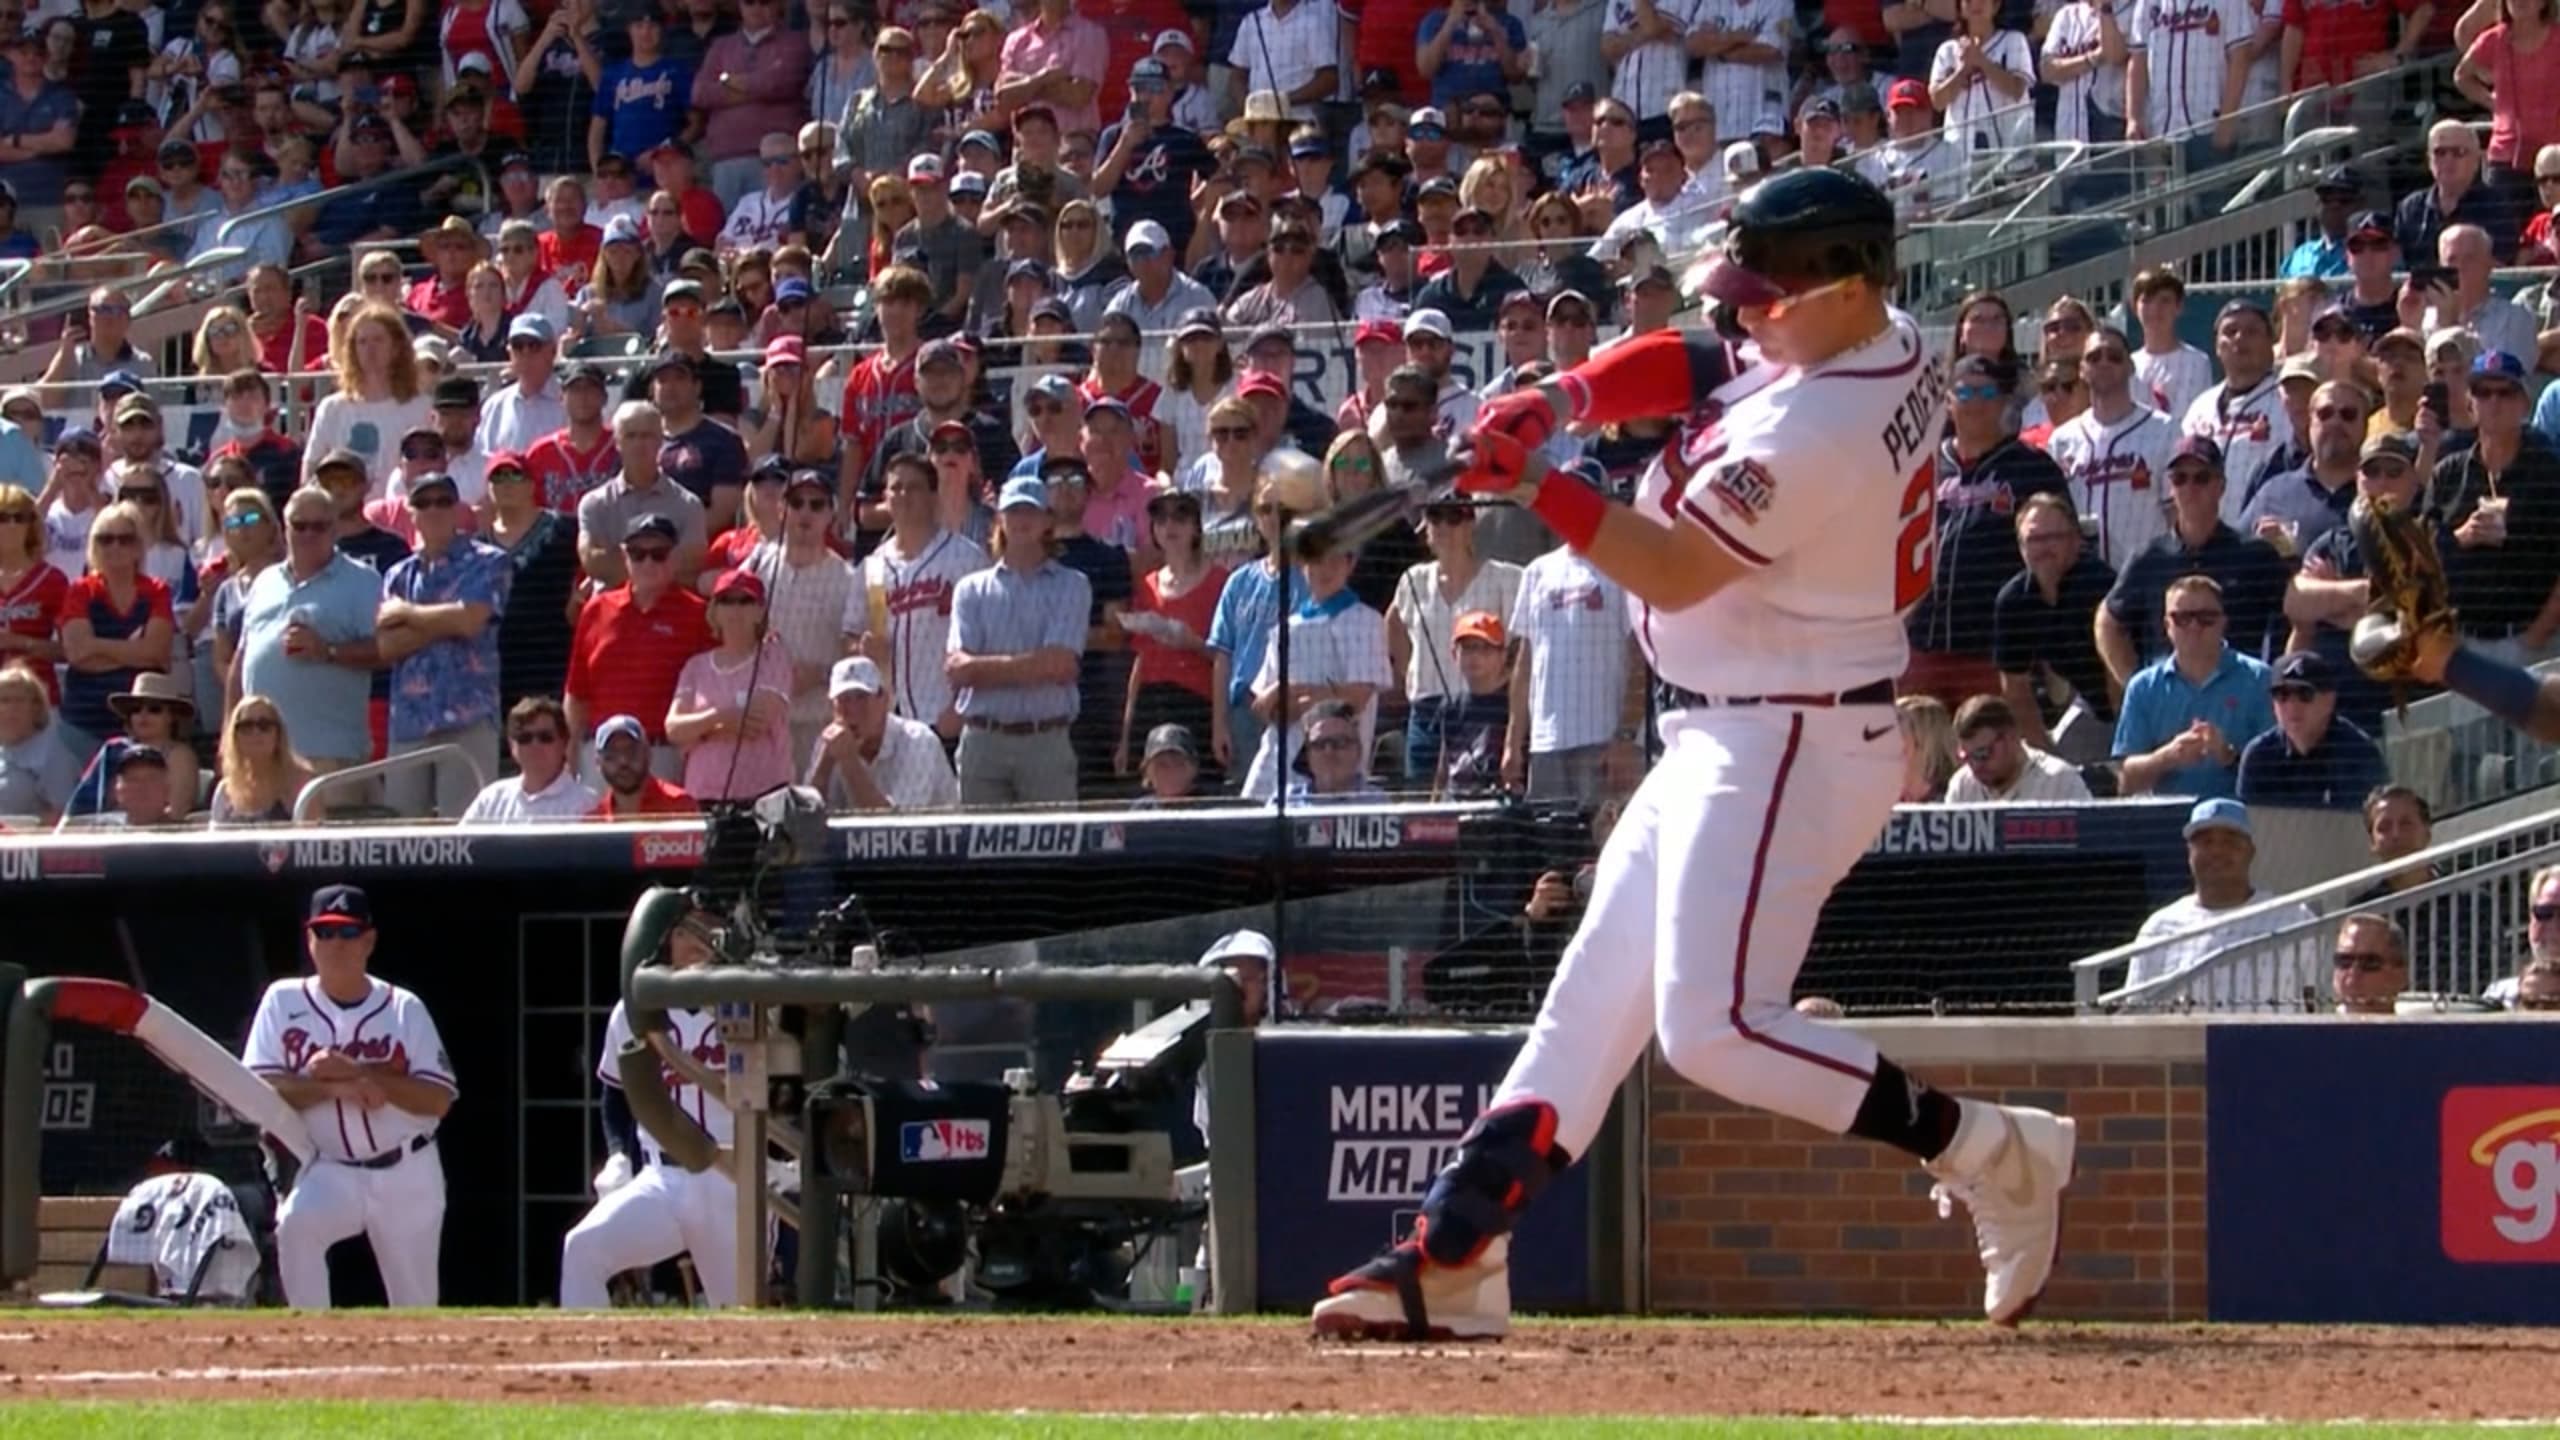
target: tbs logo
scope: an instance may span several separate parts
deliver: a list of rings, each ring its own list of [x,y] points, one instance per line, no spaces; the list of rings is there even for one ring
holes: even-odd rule
[[[2446,1093],[2441,1109],[2441,1245],[2450,1260],[2474,1263],[2560,1263],[2560,1087],[2458,1087]]]
[[[908,1163],[925,1163],[984,1160],[989,1157],[991,1145],[991,1123],[985,1120],[944,1120],[905,1122],[900,1129],[900,1159]]]

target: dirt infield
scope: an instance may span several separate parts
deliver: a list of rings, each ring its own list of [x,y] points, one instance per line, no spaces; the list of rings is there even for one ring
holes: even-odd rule
[[[1527,1324],[1499,1347],[1318,1346],[1289,1325],[1249,1322],[875,1317],[807,1318],[433,1314],[60,1316],[0,1313],[0,1397],[29,1399],[378,1398],[1118,1412],[1534,1413],[2140,1417],[2392,1418],[2446,1421],[2550,1415],[2560,1336],[2535,1330],[2052,1326],[2004,1335],[1965,1325],[1599,1323]]]

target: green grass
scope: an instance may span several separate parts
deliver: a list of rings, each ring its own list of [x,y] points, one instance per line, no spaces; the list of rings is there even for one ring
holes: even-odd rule
[[[1479,1418],[1376,1419],[1216,1416],[1147,1419],[1041,1414],[803,1412],[478,1405],[419,1402],[252,1402],[141,1404],[34,1402],[0,1405],[0,1425],[12,1440],[168,1436],[196,1440],[277,1440],[281,1437],[326,1436],[333,1440],[439,1440],[459,1436],[533,1440],[592,1435],[617,1440],[842,1440],[846,1437],[896,1437],[903,1440],[1284,1440],[1318,1437],[1502,1440],[1567,1436],[1641,1440],[1907,1440],[1914,1436],[1985,1435],[2005,1440],[2184,1440],[2220,1433],[2258,1437],[2315,1437],[2319,1440],[2444,1440],[2483,1432],[2457,1425],[2272,1425],[2224,1429],[2154,1426],[2006,1426],[1989,1429],[1789,1419]]]

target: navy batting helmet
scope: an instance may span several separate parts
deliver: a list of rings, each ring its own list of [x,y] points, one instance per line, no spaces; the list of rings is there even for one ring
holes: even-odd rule
[[[1730,216],[1722,255],[1707,268],[1700,287],[1710,299],[1731,306],[1763,306],[1844,277],[1861,277],[1885,288],[1894,276],[1896,218],[1892,202],[1871,182],[1852,172],[1828,167],[1791,170],[1757,185],[1736,204]]]

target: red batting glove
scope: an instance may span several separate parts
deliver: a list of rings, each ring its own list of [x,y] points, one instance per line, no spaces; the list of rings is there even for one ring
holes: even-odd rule
[[[1459,491],[1475,494],[1509,495],[1535,478],[1530,471],[1531,463],[1539,458],[1534,446],[1524,445],[1505,433],[1489,431],[1479,424],[1466,448],[1467,467],[1453,482]]]
[[[1486,436],[1503,436],[1527,450],[1541,449],[1556,429],[1556,415],[1546,396],[1534,386],[1500,395],[1479,408],[1471,433],[1479,442]]]

